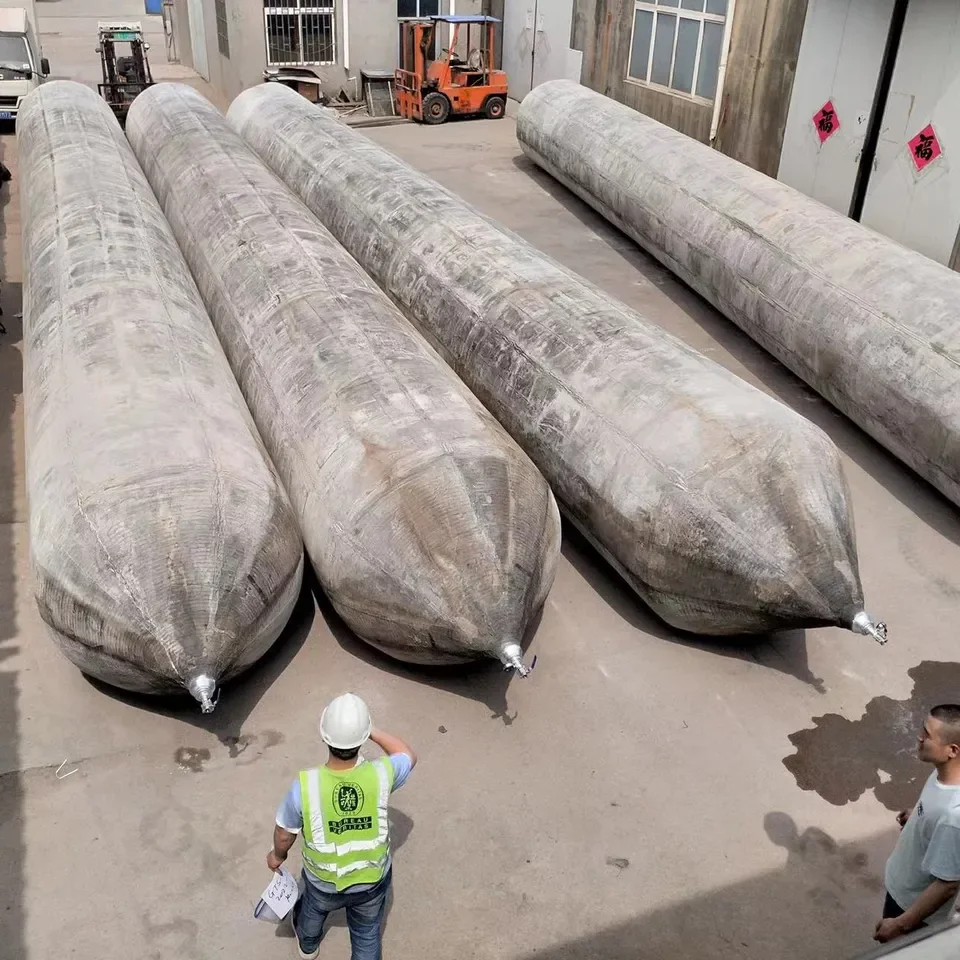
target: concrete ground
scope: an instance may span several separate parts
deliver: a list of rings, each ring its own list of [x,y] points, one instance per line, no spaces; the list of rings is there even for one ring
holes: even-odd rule
[[[520,158],[511,120],[373,129],[368,134],[687,342],[823,426],[843,451],[855,505],[863,576],[870,611],[891,624],[887,648],[838,630],[814,630],[734,645],[680,637],[650,615],[588,546],[570,535],[533,647],[540,661],[528,682],[510,681],[495,667],[432,673],[389,663],[349,636],[315,588],[305,590],[297,616],[273,656],[225,692],[215,715],[203,717],[192,703],[137,700],[91,683],[62,658],[44,634],[31,594],[23,468],[20,216],[15,141],[6,134],[0,148],[16,179],[0,192],[5,335],[0,343],[0,959],[126,960],[133,955],[158,960],[259,960],[294,955],[288,931],[252,920],[251,911],[269,876],[264,863],[276,806],[297,769],[320,759],[315,718],[328,697],[349,688],[369,699],[377,723],[411,739],[423,761],[394,807],[396,884],[384,942],[390,958],[538,960],[849,957],[868,948],[882,893],[883,863],[895,840],[894,810],[912,801],[926,772],[912,757],[914,729],[926,707],[960,692],[960,666],[953,662],[960,581],[960,526],[956,511],[587,208]],[[88,0],[42,3],[44,45],[57,73],[94,81],[98,72]],[[347,958],[347,932],[338,919],[321,955]]]

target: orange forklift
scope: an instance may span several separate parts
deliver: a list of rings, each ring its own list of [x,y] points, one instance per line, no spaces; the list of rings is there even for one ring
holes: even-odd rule
[[[395,71],[395,96],[398,116],[434,125],[445,122],[451,114],[462,116],[482,115],[497,120],[505,115],[508,84],[506,73],[493,68],[495,25],[501,21],[493,17],[478,15],[450,15],[403,22],[401,28],[400,68]],[[452,30],[448,49],[443,49],[441,58],[430,62],[429,57],[438,23],[450,24]],[[465,25],[465,47],[467,59],[463,60],[458,56],[460,30]]]

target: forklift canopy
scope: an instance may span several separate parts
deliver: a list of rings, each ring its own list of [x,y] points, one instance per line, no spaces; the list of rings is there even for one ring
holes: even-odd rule
[[[462,116],[482,114],[493,120],[505,115],[508,86],[506,73],[493,67],[495,31],[500,19],[485,15],[438,15],[427,18],[401,21],[399,66],[394,76],[396,110],[399,116],[431,124],[443,123],[451,114]],[[449,24],[449,45],[438,59],[434,53],[438,24]],[[457,51],[458,45],[465,50],[466,60]],[[467,36],[461,44],[463,32]]]
[[[498,23],[502,21],[494,17],[482,15],[439,15],[426,18],[432,21],[436,21],[455,24],[462,23],[472,24],[475,23]]]

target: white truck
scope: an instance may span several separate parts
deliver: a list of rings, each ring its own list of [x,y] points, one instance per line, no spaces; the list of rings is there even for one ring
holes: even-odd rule
[[[49,75],[50,70],[49,63],[43,55],[40,41],[34,0],[0,0],[0,121],[16,119],[20,101]]]

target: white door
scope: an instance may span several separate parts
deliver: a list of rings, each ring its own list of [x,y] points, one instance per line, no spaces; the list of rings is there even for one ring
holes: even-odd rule
[[[514,99],[521,100],[531,90],[533,75],[533,50],[536,0],[506,0],[504,7],[504,17],[502,27],[502,69],[507,73],[509,94]]]
[[[860,222],[942,263],[951,264],[960,227],[960,7],[955,0],[910,0],[874,165]]]
[[[580,82],[582,52],[570,49],[573,9],[573,0],[506,0],[503,27],[503,68],[507,73],[511,97],[520,100],[535,86],[553,79],[569,79]]]
[[[850,209],[864,139],[869,122],[895,0],[809,0],[784,136],[778,179],[846,215]],[[826,116],[821,112],[827,106]]]
[[[202,0],[188,0],[188,19],[194,70],[205,79],[209,80],[209,72],[204,28]]]
[[[571,49],[570,45],[573,11],[573,0],[537,0],[535,11],[533,56],[533,86],[555,79],[570,79],[579,83],[582,53]]]

